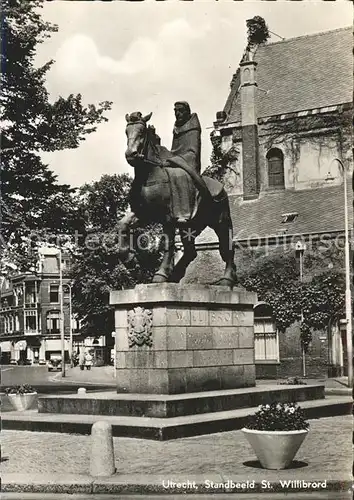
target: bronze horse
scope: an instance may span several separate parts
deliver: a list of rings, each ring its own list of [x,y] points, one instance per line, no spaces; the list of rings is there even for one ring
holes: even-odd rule
[[[126,116],[127,149],[125,154],[127,161],[136,170],[130,196],[131,211],[119,221],[119,230],[121,234],[121,242],[120,257],[124,264],[134,257],[134,251],[129,246],[129,231],[135,226],[143,226],[154,222],[162,224],[166,243],[161,264],[153,278],[152,283],[171,282],[179,282],[183,277],[189,264],[197,257],[194,238],[208,226],[214,230],[218,237],[220,254],[226,265],[224,274],[218,284],[232,287],[236,280],[236,267],[234,263],[234,250],[232,240],[232,224],[230,213],[228,197],[221,183],[205,176],[203,178],[209,190],[208,196],[203,193],[198,193],[195,197],[195,209],[191,218],[183,224],[179,224],[173,215],[171,208],[173,194],[171,188],[170,178],[178,169],[182,173],[178,167],[162,167],[162,160],[172,156],[170,152],[159,144],[159,139],[155,132],[154,127],[146,125],[152,114],[143,117],[139,111]],[[175,240],[176,228],[179,232],[184,252],[179,261],[174,266]],[[189,175],[184,170],[182,175]],[[197,190],[193,185],[192,189]]]

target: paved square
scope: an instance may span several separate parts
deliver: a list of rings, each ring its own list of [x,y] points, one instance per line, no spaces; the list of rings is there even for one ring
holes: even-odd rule
[[[181,475],[187,477],[199,474],[210,474],[217,473],[223,476],[233,475],[257,480],[303,479],[351,480],[352,462],[352,435],[353,429],[351,416],[339,416],[310,421],[310,432],[296,456],[296,468],[282,471],[266,471],[257,467],[255,463],[256,458],[240,430],[235,431],[160,442],[129,438],[114,438],[114,442],[117,472],[121,474],[138,475]],[[60,473],[87,474],[89,466],[90,440],[89,436],[4,430],[2,434],[2,472],[30,474]]]

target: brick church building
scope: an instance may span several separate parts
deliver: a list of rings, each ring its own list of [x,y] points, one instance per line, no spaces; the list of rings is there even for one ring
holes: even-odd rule
[[[237,265],[242,258],[242,249],[259,252],[294,251],[297,240],[306,245],[303,257],[315,245],[324,240],[334,245],[340,241],[343,249],[344,221],[344,174],[348,180],[350,229],[352,225],[352,192],[351,188],[352,152],[351,120],[353,109],[352,29],[348,27],[259,45],[246,51],[233,77],[223,111],[217,113],[212,134],[221,142],[222,150],[226,153],[232,146],[238,153],[225,172],[224,183],[229,195],[233,222]],[[258,377],[279,377],[303,374],[299,324],[294,324],[284,332],[278,332],[275,326],[271,309],[266,303],[260,303],[255,308],[255,336],[256,370]],[[306,361],[307,376],[341,375],[345,373],[346,357],[345,324],[340,321],[325,331],[313,332],[313,338]],[[211,282],[220,277],[223,265],[218,253],[216,235],[208,230],[197,238],[198,256],[190,268],[184,282]],[[341,158],[347,170],[343,172],[334,158]],[[306,278],[306,267],[301,272]]]

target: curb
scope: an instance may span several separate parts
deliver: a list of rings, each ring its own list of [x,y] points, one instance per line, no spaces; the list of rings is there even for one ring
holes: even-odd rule
[[[351,388],[341,387],[336,388],[332,387],[334,388],[325,388],[325,395],[333,395],[352,396],[353,394],[353,392]]]
[[[102,383],[79,381],[67,381],[63,382],[52,382],[49,384],[32,384],[39,396],[40,395],[49,394],[53,394],[76,393],[78,388],[85,387],[91,391],[89,392],[99,392],[110,391],[114,390],[116,386],[114,384]],[[0,395],[4,396],[5,394],[4,389],[8,386],[0,385]]]
[[[247,408],[224,413],[222,418],[215,413],[211,414],[210,419],[206,420],[202,418],[189,420],[186,416],[175,419],[166,419],[152,418],[131,422],[129,417],[118,417],[104,416],[105,420],[112,424],[112,432],[114,437],[127,437],[165,441],[186,437],[209,434],[241,429],[246,425],[250,409]],[[47,413],[40,414],[30,411],[21,415],[14,412],[3,412],[2,417],[2,429],[9,430],[68,433],[82,434],[87,435],[91,433],[91,427],[97,419],[97,415],[80,415],[62,414],[58,415]],[[306,401],[303,407],[306,419],[315,419],[343,415],[351,415],[353,406],[352,400],[347,397],[323,400],[321,405],[310,407]]]
[[[266,479],[266,470],[263,480],[247,480],[241,477],[224,477],[215,473],[207,476],[200,475],[189,478],[184,477],[148,476],[116,475],[106,478],[96,478],[86,475],[49,475],[3,474],[1,488],[2,493],[32,493],[67,494],[186,494],[216,494],[221,493],[240,494],[261,493],[265,494],[280,493],[287,494],[291,493],[332,492],[347,492],[352,491],[352,483],[348,480],[326,480],[322,478],[309,478],[298,480],[284,480],[270,481]]]

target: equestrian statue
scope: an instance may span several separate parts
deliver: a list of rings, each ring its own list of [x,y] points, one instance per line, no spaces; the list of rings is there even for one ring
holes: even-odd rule
[[[214,230],[219,240],[220,255],[225,263],[225,272],[218,284],[232,288],[236,281],[236,267],[234,263],[234,254],[232,226],[228,197],[222,183],[201,174],[201,129],[197,113],[191,113],[189,104],[183,101],[175,102],[174,110],[176,119],[174,127],[172,147],[170,151],[162,146],[153,126],[146,125],[153,113],[144,116],[138,111],[126,116],[127,149],[125,154],[127,162],[134,168],[135,174],[130,194],[130,206],[132,211],[124,216],[118,225],[121,236],[120,260],[127,264],[134,256],[134,249],[129,247],[129,231],[135,227],[161,222],[166,242],[161,263],[153,278],[152,283],[173,282],[178,283],[183,277],[189,264],[196,258],[195,238],[208,226]],[[175,237],[177,228],[183,245],[183,255],[174,266]]]

